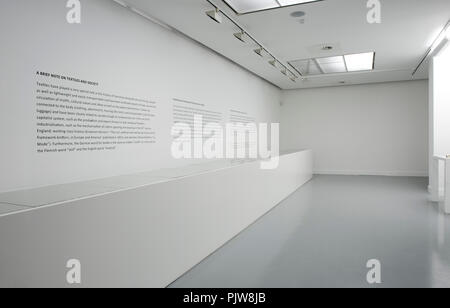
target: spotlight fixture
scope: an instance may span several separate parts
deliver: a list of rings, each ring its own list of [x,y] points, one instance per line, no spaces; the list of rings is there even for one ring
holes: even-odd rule
[[[291,72],[290,71],[289,77],[291,81],[296,82],[296,80],[298,77],[294,74]]]
[[[261,46],[260,48],[254,50],[254,52],[260,56],[260,57],[264,57],[264,50]]]
[[[287,70],[284,66],[281,71],[282,74],[287,76]]]
[[[214,9],[216,10],[208,11],[207,10],[206,15],[216,22],[220,24],[221,22],[222,24],[222,17],[218,8]]]
[[[270,61],[269,60],[269,64],[274,67],[276,68],[276,65],[277,61],[278,60],[274,59]]]
[[[244,43],[246,43],[245,31],[244,33],[244,31],[240,31],[242,32],[234,33],[234,36],[240,41]]]

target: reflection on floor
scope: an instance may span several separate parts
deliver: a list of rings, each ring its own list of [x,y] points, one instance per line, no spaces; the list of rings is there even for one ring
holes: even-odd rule
[[[364,176],[316,176],[313,180],[297,191],[268,214],[171,285],[171,287],[244,287],[371,287],[366,280],[368,259],[378,259],[381,263],[381,287],[450,287],[450,217],[441,213],[437,204],[428,202],[427,178],[419,178]]]

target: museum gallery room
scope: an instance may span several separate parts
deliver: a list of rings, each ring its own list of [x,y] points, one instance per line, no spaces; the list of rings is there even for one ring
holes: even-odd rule
[[[450,0],[17,0],[0,2],[0,143],[0,288],[167,288],[174,291],[182,289],[365,288],[450,288]],[[185,301],[214,303],[221,298],[197,297],[192,292]],[[262,294],[251,300],[265,302]]]

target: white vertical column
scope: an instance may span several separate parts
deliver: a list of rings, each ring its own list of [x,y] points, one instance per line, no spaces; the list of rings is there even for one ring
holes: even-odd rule
[[[429,68],[429,127],[429,186],[430,200],[434,202],[439,202],[439,160],[437,160],[435,156],[436,152],[435,143],[436,134],[435,131],[434,108],[434,57],[432,57],[430,61]]]
[[[450,156],[449,154],[446,158],[445,163],[445,188],[444,196],[445,194],[443,209],[446,214],[450,214]]]
[[[429,76],[429,169],[429,188],[431,196],[430,200],[438,202],[440,193],[447,188],[443,188],[446,184],[443,178],[445,172],[439,160],[446,161],[444,156],[450,153],[450,121],[448,120],[450,117],[450,88],[447,83],[450,77],[450,48],[446,39],[435,50],[431,56]],[[450,189],[447,189],[448,194],[450,199]]]
[[[431,201],[436,202],[440,201],[439,200],[439,186],[440,188],[439,180],[439,166],[440,160],[433,156],[431,164],[430,177],[430,185]]]

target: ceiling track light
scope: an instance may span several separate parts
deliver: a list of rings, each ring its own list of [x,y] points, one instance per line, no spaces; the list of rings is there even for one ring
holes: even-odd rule
[[[221,24],[223,20],[222,15],[242,31],[233,34],[235,38],[242,42],[247,43],[247,39],[252,41],[260,47],[253,51],[259,56],[263,58],[267,55],[266,54],[272,58],[269,62],[270,65],[278,69],[278,64],[284,68],[281,71],[283,75],[287,76],[294,82],[298,77],[289,70],[270,52],[263,47],[256,39],[247,32],[235,21],[229,15],[222,11],[221,11],[219,7],[210,0],[206,0],[210,5],[214,7],[214,10],[208,11],[207,10],[206,15],[216,22]],[[291,74],[288,76],[288,71]]]
[[[294,82],[296,82],[297,76],[295,75],[291,72],[290,71],[289,78]]]
[[[244,43],[246,43],[245,37],[245,33],[244,31],[240,31],[242,32],[234,33],[234,36],[240,41]]]
[[[220,24],[222,23],[222,19],[221,12],[218,8],[215,8],[215,10],[208,11],[207,10],[206,15],[216,22]]]
[[[264,57],[264,50],[261,46],[260,48],[254,50],[255,53],[261,57]]]

